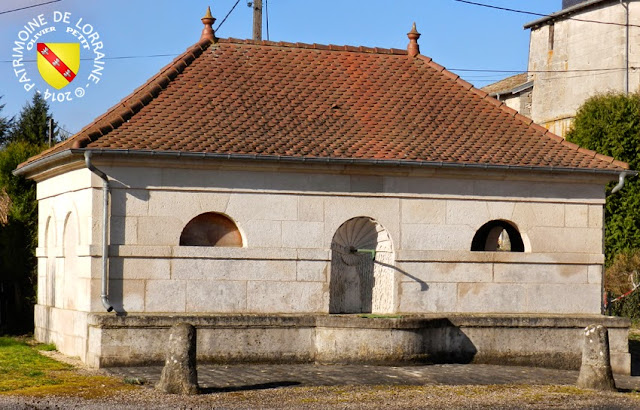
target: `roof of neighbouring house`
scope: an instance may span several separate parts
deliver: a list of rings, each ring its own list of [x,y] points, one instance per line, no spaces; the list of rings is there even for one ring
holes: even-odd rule
[[[521,87],[533,82],[528,81],[528,73],[521,73],[506,78],[499,81],[486,86],[481,89],[493,96],[494,95],[517,92]]]
[[[553,134],[442,67],[427,57],[417,54],[417,31],[412,30],[409,50],[227,39],[202,39],[130,95],[69,139],[20,165],[18,172],[63,151],[83,149],[126,155],[133,153],[194,155],[227,159],[310,161],[316,160],[361,163],[443,166],[517,167],[538,170],[576,170],[614,173],[627,168],[627,164],[579,147]]]
[[[570,16],[584,11],[592,7],[600,5],[602,3],[611,2],[615,1],[616,4],[619,4],[619,0],[587,0],[569,7],[563,8],[562,10],[540,18],[524,25],[524,29],[534,28],[552,22],[569,18]]]

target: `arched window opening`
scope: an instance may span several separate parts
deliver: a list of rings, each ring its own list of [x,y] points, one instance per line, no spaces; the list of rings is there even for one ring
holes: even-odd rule
[[[524,252],[524,243],[518,230],[511,222],[500,220],[494,220],[483,225],[476,233],[472,242],[471,251],[486,251],[509,252]]]
[[[206,246],[229,247],[242,247],[242,237],[235,223],[230,219],[224,215],[213,212],[209,212],[197,216],[188,223],[183,230],[180,237],[180,246]]]

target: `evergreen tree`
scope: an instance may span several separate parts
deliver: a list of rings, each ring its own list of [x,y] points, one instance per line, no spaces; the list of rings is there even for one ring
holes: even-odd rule
[[[22,334],[33,330],[33,307],[35,300],[35,290],[37,274],[37,260],[35,256],[35,249],[37,245],[37,204],[35,190],[35,182],[20,176],[15,176],[11,173],[19,164],[42,151],[46,146],[42,144],[36,145],[22,140],[10,143],[0,151],[0,190],[6,192],[10,199],[10,204],[6,224],[0,227],[0,281],[2,285],[2,317],[0,323],[0,332],[7,333]]]
[[[11,130],[12,123],[12,119],[7,118],[2,116],[1,114],[6,104],[0,104],[0,146],[5,145],[5,144],[9,138]],[[3,98],[0,96],[0,100]]]
[[[631,170],[640,169],[640,94],[625,95],[621,94],[606,94],[593,97],[586,101],[578,111],[572,128],[565,138],[581,146],[629,163]],[[613,195],[609,195],[615,183],[608,184],[605,211],[605,252],[607,267],[611,264],[618,253],[633,249],[640,249],[640,180],[636,177],[629,177],[621,191]]]
[[[10,138],[10,142],[23,141],[36,145],[48,143],[49,126],[48,121],[51,116],[48,103],[40,93],[36,92],[33,96],[31,102],[26,104],[23,108],[18,119],[13,128]],[[55,142],[58,132],[54,130],[53,137],[53,142]]]
[[[5,224],[0,227],[0,303],[0,332],[25,333],[33,330],[33,305],[35,301],[35,291],[37,272],[37,260],[35,256],[35,250],[37,243],[37,204],[35,190],[35,182],[12,174],[18,165],[47,147],[44,142],[48,141],[48,128],[49,106],[37,92],[31,101],[23,108],[17,121],[6,120],[0,123],[7,126],[2,129],[0,144],[0,191],[9,198],[9,206]]]

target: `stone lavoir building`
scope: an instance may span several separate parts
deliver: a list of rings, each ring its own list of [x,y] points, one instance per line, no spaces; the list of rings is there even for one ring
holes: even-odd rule
[[[207,14],[202,39],[130,95],[71,138],[20,165],[16,173],[36,180],[39,212],[37,339],[55,343],[60,351],[96,367],[161,362],[166,328],[177,322],[191,322],[198,330],[198,359],[212,361],[343,362],[482,362],[523,363],[574,368],[579,365],[581,329],[592,322],[609,326],[615,370],[629,373],[628,320],[601,317],[604,186],[629,171],[627,164],[568,143],[420,54],[414,26],[406,50],[216,39]]]

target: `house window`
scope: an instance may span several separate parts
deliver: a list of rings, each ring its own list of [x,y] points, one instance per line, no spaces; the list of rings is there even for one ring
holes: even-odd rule
[[[207,246],[230,247],[242,247],[242,237],[235,223],[229,218],[221,214],[213,212],[209,212],[197,216],[188,223],[183,230],[180,237],[180,246]]]
[[[515,225],[510,222],[502,220],[493,220],[483,225],[476,233],[472,241],[471,251],[491,251],[514,252],[524,252],[524,244],[521,236]]]

